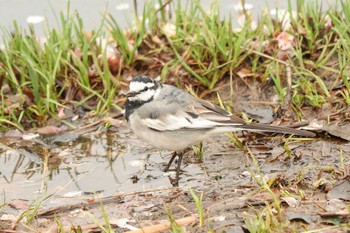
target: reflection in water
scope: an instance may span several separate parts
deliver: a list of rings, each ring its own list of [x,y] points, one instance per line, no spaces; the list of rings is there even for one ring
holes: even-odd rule
[[[143,170],[144,162],[140,159],[146,159],[148,152],[139,147],[140,142],[127,139],[122,135],[115,132],[111,133],[91,133],[73,137],[69,133],[54,137],[39,139],[32,141],[24,141],[20,139],[10,139],[0,138],[0,162],[2,165],[0,169],[0,185],[4,190],[7,201],[16,198],[28,199],[33,200],[33,194],[40,196],[54,194],[58,196],[78,191],[81,193],[101,193],[106,196],[121,191],[127,192],[134,191],[138,191],[144,189],[135,183],[134,177]],[[132,151],[129,151],[129,146],[134,147]],[[128,147],[126,147],[125,140],[128,140]],[[2,200],[5,196],[0,196]]]

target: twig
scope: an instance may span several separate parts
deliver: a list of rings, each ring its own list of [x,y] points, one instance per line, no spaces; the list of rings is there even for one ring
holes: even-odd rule
[[[74,132],[82,130],[95,126],[99,124],[103,121],[103,119],[99,119],[101,120],[98,120],[94,122],[81,127],[76,129],[70,132]]]
[[[56,207],[40,212],[35,216],[40,217],[44,217],[49,218],[49,217],[57,215],[58,213],[62,213],[76,209],[83,209],[85,210],[90,209],[101,204],[101,203],[106,204],[120,201],[122,196],[123,197],[133,195],[138,195],[150,193],[155,192],[162,192],[167,191],[174,190],[177,188],[171,187],[170,188],[160,189],[147,190],[147,191],[134,192],[119,194],[117,194],[113,196],[103,198],[95,199],[94,202],[79,203],[77,204],[62,206]]]
[[[171,226],[170,227],[170,222],[166,222],[168,223],[164,223],[151,226],[142,228],[142,229],[132,231],[128,231],[124,233],[152,233],[161,232],[167,230],[169,230]],[[197,221],[197,218],[193,216],[189,217],[188,217],[176,220],[175,221],[177,224],[183,226],[183,225],[187,225],[189,224]]]
[[[326,212],[328,211],[325,209],[325,208],[315,201],[313,201],[313,205],[314,204],[323,211]]]
[[[286,66],[287,85],[287,93],[285,98],[285,102],[284,109],[287,110],[288,110],[291,102],[292,83],[292,73],[290,61],[287,61]]]

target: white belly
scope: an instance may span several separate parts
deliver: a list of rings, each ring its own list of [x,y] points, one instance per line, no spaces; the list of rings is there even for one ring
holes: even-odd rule
[[[164,131],[158,131],[150,129],[139,122],[141,122],[139,118],[134,116],[130,116],[129,121],[130,126],[133,131],[138,137],[156,148],[175,151],[181,151],[188,147],[193,145],[207,138],[208,137],[207,130],[186,130]]]

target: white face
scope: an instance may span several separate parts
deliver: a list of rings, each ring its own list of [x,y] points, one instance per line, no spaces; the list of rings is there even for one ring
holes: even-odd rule
[[[145,87],[151,88],[154,87],[154,83],[147,83],[135,81],[131,81],[133,82],[130,82],[129,87],[129,91],[132,92],[140,92],[140,91],[145,89]]]
[[[154,98],[159,95],[160,89],[161,88],[154,89],[155,84],[152,82],[146,82],[148,83],[142,82],[132,81],[129,86],[130,92],[130,93],[134,93],[136,94],[129,97],[127,98],[131,101],[137,101],[146,102],[150,100],[153,96]]]

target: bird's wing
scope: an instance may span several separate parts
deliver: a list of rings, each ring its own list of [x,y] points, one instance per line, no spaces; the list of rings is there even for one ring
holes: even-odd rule
[[[244,120],[236,116],[222,108],[207,101],[200,99],[196,99],[197,105],[196,103],[195,111],[198,111],[203,118],[209,119],[227,124],[234,125],[242,125],[247,124]]]
[[[189,130],[194,129],[208,129],[220,126],[233,125],[239,125],[246,124],[243,120],[237,117],[240,120],[232,121],[232,114],[223,109],[208,102],[199,99],[185,106],[177,101],[167,104],[154,102],[148,103],[141,107],[142,109],[140,116],[142,123],[153,130],[162,131],[167,131],[183,129]]]

